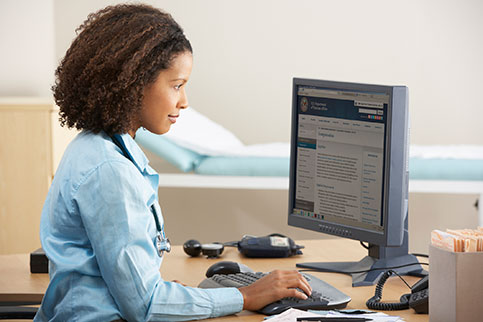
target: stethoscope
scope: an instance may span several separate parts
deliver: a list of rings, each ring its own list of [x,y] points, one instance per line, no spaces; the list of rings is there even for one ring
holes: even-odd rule
[[[164,230],[164,223],[162,227],[159,221],[159,217],[153,203],[151,206],[151,211],[153,215],[155,222],[157,232],[156,233],[156,245],[159,257],[162,257],[165,252],[169,253],[171,250],[171,244],[169,240],[166,236]],[[114,136],[110,136],[111,140],[120,148],[124,156],[132,162],[135,163],[131,157],[125,148]]]

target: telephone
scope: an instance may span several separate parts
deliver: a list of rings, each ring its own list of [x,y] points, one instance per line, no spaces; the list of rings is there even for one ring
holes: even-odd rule
[[[411,287],[411,293],[409,299],[409,307],[413,308],[417,313],[428,314],[429,290],[429,274],[417,282]]]
[[[402,295],[399,302],[393,303],[381,302],[382,296],[382,290],[385,283],[390,276],[395,272],[391,270],[387,270],[383,275],[378,282],[376,286],[375,295],[366,302],[366,306],[370,309],[381,310],[402,310],[412,308],[418,313],[424,314],[428,314],[429,294],[429,275],[425,276],[411,287],[411,293]]]

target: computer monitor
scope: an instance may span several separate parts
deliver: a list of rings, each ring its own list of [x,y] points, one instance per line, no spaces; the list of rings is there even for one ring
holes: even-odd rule
[[[368,256],[357,262],[315,263],[300,263],[297,267],[351,274],[353,278],[353,286],[373,285],[384,272],[385,268],[392,268],[399,274],[423,275],[424,271],[414,256],[408,254],[408,150],[409,146],[408,105],[408,88],[404,86],[386,86],[294,78],[293,87],[291,150],[289,192],[289,225],[328,234],[367,242]]]

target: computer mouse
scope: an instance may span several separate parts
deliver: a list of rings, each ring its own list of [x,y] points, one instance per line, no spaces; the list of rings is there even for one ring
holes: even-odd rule
[[[224,274],[222,275],[233,274],[243,272],[255,272],[247,266],[243,264],[230,261],[221,261],[214,264],[209,267],[205,274],[207,278],[211,277],[216,274]]]

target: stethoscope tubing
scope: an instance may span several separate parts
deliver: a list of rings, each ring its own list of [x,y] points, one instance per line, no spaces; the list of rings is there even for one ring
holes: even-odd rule
[[[151,211],[153,215],[157,231],[156,236],[156,245],[159,257],[163,257],[164,252],[171,252],[171,244],[169,240],[166,236],[164,230],[164,223],[162,228],[154,204],[153,203],[151,206]],[[122,154],[134,164],[134,161],[129,154],[125,148],[114,136],[110,136],[111,140],[121,149]]]

